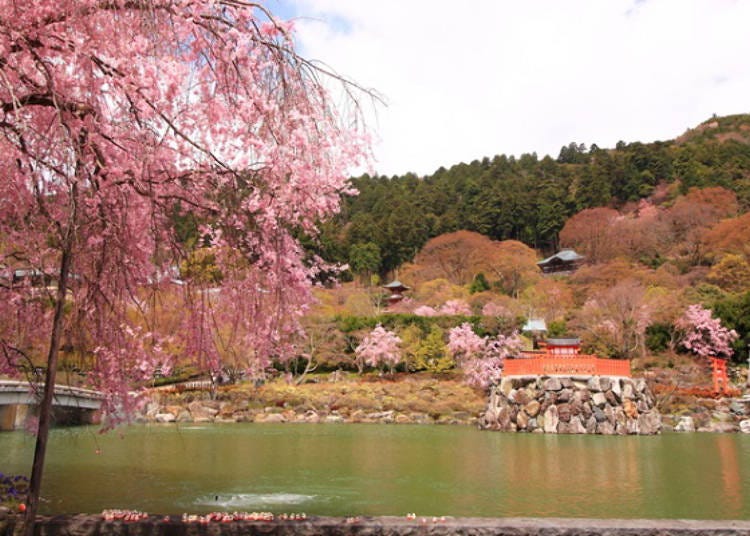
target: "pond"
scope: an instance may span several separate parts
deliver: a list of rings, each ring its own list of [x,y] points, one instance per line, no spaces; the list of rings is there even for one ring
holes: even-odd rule
[[[227,425],[136,426],[101,435],[95,427],[56,429],[51,432],[41,508],[43,513],[95,513],[107,508],[127,508],[159,513],[238,511],[304,512],[319,515],[402,515],[415,511],[418,515],[636,518],[750,519],[750,436],[710,434],[666,434],[659,436],[565,436],[484,432],[462,426],[231,424]],[[33,454],[34,438],[21,432],[0,433],[0,472],[28,474]]]

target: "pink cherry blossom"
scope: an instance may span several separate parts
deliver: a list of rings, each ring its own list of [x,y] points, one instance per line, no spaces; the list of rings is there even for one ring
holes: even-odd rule
[[[676,327],[684,332],[681,342],[683,347],[701,357],[723,356],[731,357],[734,352],[731,345],[738,337],[737,332],[726,328],[721,325],[721,320],[713,317],[712,311],[696,304],[689,307],[676,323]]]
[[[432,307],[426,305],[422,305],[414,309],[413,314],[420,316],[430,317],[437,316],[438,312]]]
[[[471,386],[484,389],[498,382],[502,374],[503,361],[507,357],[516,355],[520,352],[521,342],[517,334],[506,337],[500,334],[496,338],[480,337],[475,334],[470,324],[465,323],[449,331],[448,349],[463,371],[465,380]]]
[[[361,344],[355,349],[355,353],[359,361],[373,367],[386,366],[392,371],[402,360],[401,350],[399,346],[402,341],[395,333],[385,329],[382,325],[378,324],[363,340]]]
[[[448,301],[440,307],[439,312],[440,315],[456,315],[469,316],[472,314],[470,306],[464,301],[456,299],[457,300],[450,300]]]

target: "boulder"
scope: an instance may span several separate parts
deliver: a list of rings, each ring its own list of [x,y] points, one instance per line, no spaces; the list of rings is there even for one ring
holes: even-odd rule
[[[524,410],[529,417],[536,417],[539,413],[541,405],[537,400],[532,400],[524,406]]]
[[[640,433],[640,430],[638,420],[634,419],[628,419],[625,425],[626,430],[627,434],[631,434],[631,435]]]
[[[600,376],[592,376],[589,380],[587,385],[589,390],[593,392],[598,392],[602,391],[600,380]]]
[[[733,400],[730,405],[730,411],[737,415],[743,416],[747,415],[747,404],[737,400]]]
[[[498,388],[503,395],[507,397],[513,389],[513,383],[511,378],[503,377]]]
[[[623,394],[621,380],[619,379],[613,379],[611,382],[611,390],[617,399],[620,400],[622,399],[622,392]]]
[[[519,430],[523,430],[527,429],[529,418],[527,414],[522,410],[517,413],[516,419],[516,425]]]
[[[496,422],[501,430],[506,430],[510,428],[511,420],[511,412],[508,406],[504,406],[499,409]]]
[[[593,396],[592,397],[592,404],[597,407],[602,408],[606,405],[607,401],[607,400],[604,393],[600,392],[594,392]]]
[[[604,376],[599,378],[600,387],[602,391],[609,391],[611,388],[611,382],[612,384],[611,378]]]
[[[695,432],[696,428],[695,427],[694,419],[690,416],[681,416],[679,421],[673,429],[677,432]]]
[[[638,378],[634,380],[634,387],[637,392],[642,394],[646,392],[647,392],[647,384],[644,378]]]
[[[585,422],[585,430],[587,434],[595,434],[596,432],[597,421],[592,414]]]
[[[557,409],[560,422],[569,422],[571,419],[572,413],[570,405],[566,403],[564,403],[557,406]]]
[[[176,418],[174,414],[170,413],[157,413],[154,418],[156,423],[171,423],[176,421]]]
[[[623,387],[622,394],[622,398],[624,399],[628,399],[632,400],[636,397],[636,393],[633,384],[629,382],[626,382]]]
[[[407,415],[400,413],[396,415],[395,419],[395,423],[398,424],[409,424],[413,423],[412,419]]]
[[[657,410],[653,410],[649,412],[640,414],[638,418],[639,433],[643,435],[652,435],[657,434],[662,430],[661,417]]]
[[[615,431],[613,425],[607,421],[597,423],[596,430],[597,434],[608,435],[613,435]]]
[[[317,412],[313,411],[309,411],[305,413],[303,420],[307,423],[311,423],[316,424],[320,422],[321,420],[320,416]]]
[[[619,406],[615,406],[613,409],[613,413],[617,424],[622,424],[623,426],[626,424],[627,418],[623,407]]]
[[[206,405],[201,401],[195,401],[188,404],[188,408],[195,422],[203,422],[212,421],[214,417],[218,414],[218,409]]]
[[[428,424],[432,422],[432,418],[427,414],[420,412],[412,412],[408,414],[410,418],[414,423],[423,424]]]
[[[638,409],[636,404],[632,400],[628,399],[623,399],[623,409],[626,415],[630,420],[635,419],[638,415]]]
[[[598,423],[604,422],[607,421],[607,417],[600,407],[594,406],[593,409],[593,416]]]
[[[513,402],[517,404],[522,406],[530,402],[531,398],[528,393],[525,389],[516,390],[512,391],[508,398]]]
[[[739,422],[739,430],[743,433],[750,433],[750,419],[746,419]]]
[[[559,418],[557,406],[551,404],[544,413],[544,425],[543,425],[545,433],[557,433],[557,429],[559,422]]]
[[[733,433],[739,430],[738,426],[732,422],[713,422],[709,424],[707,431],[715,433]]]
[[[162,413],[161,409],[161,405],[157,402],[152,400],[147,403],[145,409],[145,415],[151,417],[155,416],[158,413]]]
[[[734,423],[734,417],[731,413],[724,411],[716,411],[712,413],[712,418],[717,421],[725,423]]]
[[[571,418],[569,422],[560,422],[558,428],[558,433],[573,434],[585,434],[586,430],[579,418],[576,416]]]
[[[282,423],[287,421],[284,415],[279,413],[270,413],[268,414],[264,414],[264,418],[262,422],[269,423]]]
[[[555,377],[549,377],[544,383],[544,391],[560,391],[563,387],[559,378]]]
[[[609,405],[606,405],[603,409],[605,416],[607,417],[607,421],[614,426],[616,422],[615,415],[615,413],[613,407]]]
[[[388,411],[378,412],[374,412],[366,414],[365,419],[370,422],[379,422],[387,424],[394,422],[394,413],[393,409]]]
[[[558,403],[563,402],[570,402],[573,396],[573,392],[572,389],[567,388],[563,388],[557,395],[557,401]]]

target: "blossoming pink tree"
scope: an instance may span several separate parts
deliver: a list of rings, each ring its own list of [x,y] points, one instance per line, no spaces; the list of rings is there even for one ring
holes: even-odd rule
[[[439,312],[440,315],[459,315],[468,316],[472,314],[470,306],[466,302],[462,300],[454,299],[456,300],[450,300],[448,301],[440,307]]]
[[[275,20],[259,3],[236,0],[111,0],[0,0],[0,267],[6,274],[0,281],[0,356],[3,372],[15,371],[22,362],[44,353],[47,367],[27,513],[27,531],[34,529],[59,348],[74,324],[83,328],[92,347],[91,383],[105,393],[104,410],[129,409],[131,383],[146,378],[167,358],[161,351],[164,334],[133,327],[133,316],[149,309],[143,290],[158,283],[183,254],[172,228],[173,213],[190,211],[211,227],[205,230],[219,253],[215,259],[224,276],[219,292],[188,308],[180,335],[190,357],[205,363],[215,360],[213,325],[207,308],[220,309],[243,329],[242,346],[253,349],[247,358],[255,364],[289,351],[289,337],[299,329],[298,319],[310,297],[311,270],[293,233],[315,233],[315,223],[338,210],[339,194],[350,191],[347,170],[358,162],[365,149],[363,137],[351,128],[357,117],[340,118],[331,107],[320,80],[325,72],[295,54],[290,25]],[[24,269],[54,283],[54,290],[39,290],[14,278],[14,269]],[[46,337],[45,349],[36,346]]]
[[[712,311],[696,304],[689,306],[683,315],[676,321],[676,327],[684,332],[681,342],[682,346],[700,357],[732,356],[734,352],[731,345],[738,337],[737,332],[728,329],[721,325],[721,320],[713,317]]]
[[[503,362],[506,357],[516,355],[520,350],[521,343],[516,333],[508,337],[499,334],[496,338],[482,337],[475,334],[470,324],[465,323],[450,330],[449,335],[448,350],[461,367],[464,373],[465,381],[470,385],[477,388],[486,389],[491,385],[498,382],[502,375]]]
[[[385,329],[382,325],[378,324],[369,334],[365,336],[361,344],[356,347],[355,354],[359,363],[368,365],[374,367],[387,366],[392,374],[396,366],[402,361],[402,356],[400,347],[401,339],[394,333]]]

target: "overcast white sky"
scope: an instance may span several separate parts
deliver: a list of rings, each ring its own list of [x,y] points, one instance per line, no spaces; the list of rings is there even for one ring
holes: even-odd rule
[[[750,1],[702,0],[270,0],[268,6],[283,18],[295,17],[299,47],[306,57],[323,61],[340,73],[382,93],[388,103],[371,123],[375,136],[375,171],[380,174],[430,174],[440,167],[504,153],[518,155],[529,152],[557,157],[561,146],[573,141],[613,148],[617,141],[649,141],[673,138],[711,116],[750,112]]]

